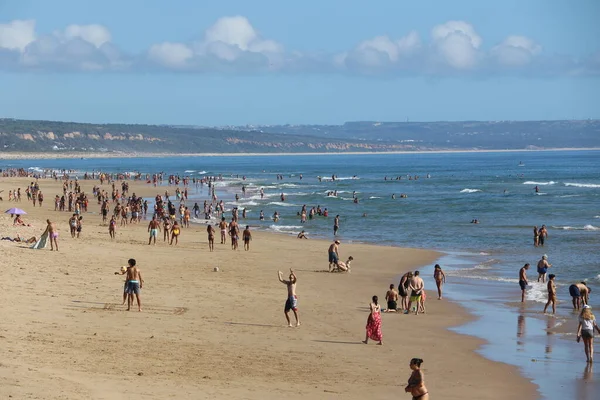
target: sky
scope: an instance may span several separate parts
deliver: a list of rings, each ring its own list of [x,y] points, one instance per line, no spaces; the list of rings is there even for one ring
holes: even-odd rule
[[[349,121],[535,120],[600,118],[600,0],[380,0],[373,2],[354,0],[306,0],[299,2],[276,0],[229,0],[225,2],[190,0],[114,0],[92,1],[70,0],[0,0],[0,117],[87,122],[200,125],[291,124],[339,124]]]

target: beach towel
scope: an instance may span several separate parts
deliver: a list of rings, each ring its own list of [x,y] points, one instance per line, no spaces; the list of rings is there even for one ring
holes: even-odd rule
[[[47,247],[47,243],[48,235],[47,231],[42,234],[38,241],[29,248],[33,249],[42,249]]]

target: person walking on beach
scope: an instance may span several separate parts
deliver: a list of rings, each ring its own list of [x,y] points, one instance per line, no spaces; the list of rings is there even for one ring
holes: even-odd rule
[[[415,305],[415,315],[418,315],[420,307],[421,301],[421,297],[424,290],[424,282],[420,276],[420,271],[415,271],[408,288],[408,291],[410,291],[410,297],[405,315],[409,313],[413,302]]]
[[[339,258],[339,246],[340,242],[339,240],[335,240],[333,244],[330,245],[328,250],[329,266],[329,272],[332,272],[338,266]]]
[[[208,241],[209,247],[209,251],[214,251],[214,238],[215,230],[213,226],[209,224],[207,225]]]
[[[525,302],[525,291],[528,284],[526,272],[529,268],[530,264],[526,263],[519,271],[519,285],[521,289],[521,302]]]
[[[412,372],[410,377],[409,377],[407,386],[405,388],[405,392],[412,395],[413,400],[428,400],[429,398],[427,389],[424,383],[424,377],[423,372],[419,369],[424,360],[417,358],[412,358],[409,365]]]
[[[439,264],[436,264],[434,268],[434,278],[436,283],[438,294],[438,300],[442,300],[442,285],[445,284],[446,278],[445,274],[444,273]]]
[[[551,263],[550,265],[547,260],[548,256],[544,254],[537,264],[538,280],[536,281],[540,282],[545,283],[547,270],[551,267]]]
[[[296,290],[297,278],[293,270],[291,268],[290,271],[289,280],[284,280],[282,276],[284,274],[280,271],[278,271],[278,278],[280,282],[284,283],[287,287],[287,298],[284,309],[284,313],[289,327],[293,326],[291,323],[289,316],[289,311],[292,310],[294,314],[296,322],[296,327],[300,326],[299,315],[298,317],[297,299]]]
[[[116,223],[116,219],[114,215],[113,215],[109,223],[109,234],[111,239],[115,239],[116,237],[116,228],[117,224]]]
[[[555,275],[551,273],[548,277],[548,282],[547,286],[548,292],[548,300],[544,308],[543,313],[546,313],[546,311],[549,305],[552,304],[552,313],[555,314],[556,308],[556,294]]]
[[[225,219],[225,217],[222,217],[221,221],[219,224],[220,231],[221,235],[221,244],[225,244],[226,243],[227,229],[228,225]]]
[[[577,331],[577,342],[579,343],[581,339],[583,339],[586,358],[588,363],[593,363],[593,357],[594,351],[593,347],[594,331],[595,329],[600,334],[600,329],[597,324],[594,316],[592,312],[592,308],[588,305],[584,305],[579,317],[579,323]]]
[[[247,251],[249,250],[249,246],[250,242],[252,239],[252,234],[251,234],[249,225],[248,224],[242,234],[243,238],[244,246],[244,250]]]
[[[127,302],[128,306],[127,311],[129,311],[133,302],[133,298],[135,294],[138,306],[138,311],[142,312],[140,294],[140,289],[142,289],[144,281],[142,277],[140,269],[136,265],[136,259],[128,259],[128,266],[126,274],[128,299]]]
[[[398,293],[394,287],[394,284],[390,284],[389,290],[387,292],[385,297],[387,304],[387,308],[384,312],[397,312],[397,301],[399,296]]]
[[[175,220],[173,223],[173,225],[171,231],[171,239],[169,244],[172,245],[173,245],[173,241],[175,241],[175,245],[178,245],[178,238],[180,234],[180,227],[179,223]]]
[[[369,306],[370,308],[370,313],[367,320],[365,341],[364,339],[363,343],[368,345],[368,340],[370,339],[378,342],[377,345],[382,345],[381,317],[381,307],[378,303],[378,297],[373,295],[372,300]]]
[[[170,223],[170,219],[165,217],[163,223],[163,241],[168,241],[168,240],[170,236],[170,230],[171,226]]]
[[[156,240],[158,233],[160,230],[160,224],[154,215],[148,226],[149,238],[148,245],[150,245],[153,239],[154,245],[156,245]]]

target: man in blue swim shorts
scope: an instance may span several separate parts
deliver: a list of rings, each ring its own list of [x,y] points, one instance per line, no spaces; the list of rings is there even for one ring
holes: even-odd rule
[[[339,258],[339,247],[340,241],[335,239],[335,243],[331,244],[328,250],[329,262],[329,272],[331,272],[336,269],[333,266],[337,267],[338,266]]]
[[[148,245],[150,245],[153,239],[154,241],[154,245],[156,245],[156,238],[160,229],[160,224],[156,217],[152,217],[154,218],[150,221],[148,228],[148,232],[150,233]]]

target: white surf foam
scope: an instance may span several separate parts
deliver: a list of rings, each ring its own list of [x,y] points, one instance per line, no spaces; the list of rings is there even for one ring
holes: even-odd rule
[[[547,195],[547,193],[541,192],[539,192],[534,194],[538,195]]]
[[[552,185],[556,183],[557,182],[551,181],[545,182],[529,181],[525,181],[527,182],[523,182],[523,184],[528,185]]]
[[[202,171],[197,172],[197,174],[202,175],[202,174],[206,174],[208,172],[204,170]]]
[[[470,193],[481,192],[481,190],[479,189],[472,189],[466,188],[462,190],[461,189],[460,193]]]
[[[596,231],[600,230],[600,228],[589,224],[582,227],[566,226],[552,226],[553,229],[570,230],[579,230],[592,231]]]
[[[540,282],[529,282],[528,290],[527,288],[526,293],[526,300],[533,301],[542,303],[546,303],[548,297],[547,292],[547,284]]]
[[[374,196],[370,196],[369,199],[379,199],[382,197]]]
[[[297,226],[277,225],[270,225],[269,228],[270,230],[281,233],[297,234],[301,231],[303,227],[301,226]]]
[[[273,205],[287,207],[299,207],[299,206],[294,204],[283,202],[279,202],[275,201],[277,202],[269,202],[268,205]]]
[[[558,196],[561,198],[579,197],[582,195],[561,195],[563,196]]]
[[[580,183],[565,183],[564,185],[566,186],[584,188],[600,188],[600,184],[596,184]]]
[[[190,173],[195,172],[195,170],[185,170],[184,173]]]

